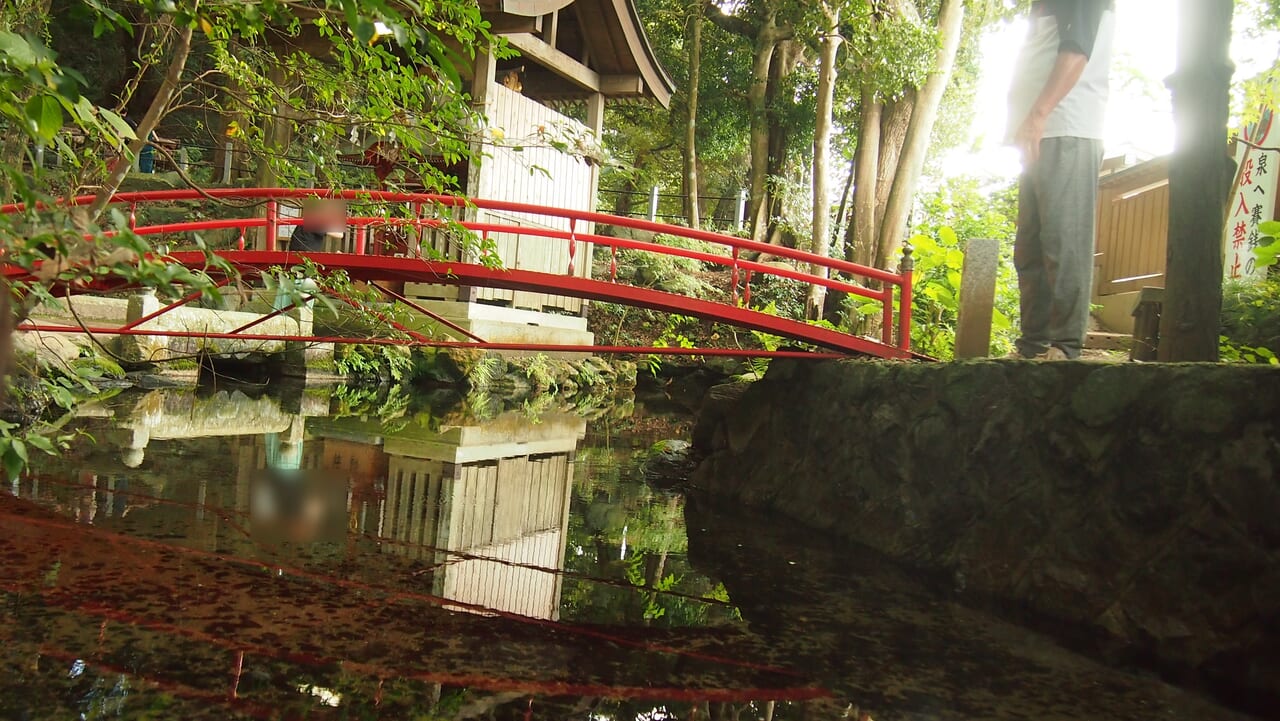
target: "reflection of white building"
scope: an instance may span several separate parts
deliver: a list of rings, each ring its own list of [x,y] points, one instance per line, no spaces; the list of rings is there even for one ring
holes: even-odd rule
[[[367,512],[357,513],[359,530],[383,538],[383,551],[435,564],[433,593],[458,602],[463,610],[487,609],[545,619],[557,618],[572,488],[574,454],[585,433],[585,420],[571,414],[545,414],[535,423],[520,414],[509,413],[481,424],[442,427],[437,432],[415,427],[383,436],[352,434],[352,427],[340,422],[312,426],[311,432],[329,438],[360,438],[369,443],[381,442],[388,461],[384,496],[377,504],[376,524]]]

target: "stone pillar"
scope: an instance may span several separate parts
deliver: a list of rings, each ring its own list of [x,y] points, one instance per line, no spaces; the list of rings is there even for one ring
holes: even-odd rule
[[[990,350],[996,280],[999,262],[999,242],[991,239],[972,239],[967,243],[962,274],[962,281],[955,347],[955,358],[977,358],[988,357]]]
[[[287,376],[305,377],[311,372],[322,374],[331,374],[333,370],[334,343],[301,342],[289,342],[286,346],[282,371]],[[287,316],[294,318],[298,323],[298,336],[309,336],[313,334],[314,311],[314,300],[309,300],[285,312]],[[281,288],[274,299],[272,305],[272,310],[280,310],[293,302],[292,296]],[[318,292],[320,288],[309,279],[302,279],[297,282],[298,293],[306,294]]]
[[[168,340],[162,337],[140,336],[121,336],[119,342],[122,356],[130,360],[148,362],[164,360],[169,357]],[[159,310],[161,306],[154,289],[146,288],[128,298],[126,313],[126,323],[133,323]]]
[[[605,109],[605,96],[597,91],[588,97],[586,109],[586,123],[594,135],[593,140],[598,148],[603,148],[603,132]],[[591,167],[590,198],[590,209],[598,210],[598,193],[601,169],[599,162],[592,162]],[[584,250],[578,273],[581,277],[590,278],[593,266],[593,245],[588,243],[584,245]],[[590,301],[582,300],[580,315],[586,317]],[[583,226],[584,232],[595,233],[595,223],[588,223]]]

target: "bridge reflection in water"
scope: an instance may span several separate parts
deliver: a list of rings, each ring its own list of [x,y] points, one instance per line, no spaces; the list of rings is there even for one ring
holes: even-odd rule
[[[349,533],[377,544],[381,552],[428,564],[435,594],[460,603],[452,609],[500,612],[547,620],[558,619],[576,451],[587,429],[583,417],[562,411],[541,413],[535,422],[513,410],[485,420],[462,417],[431,428],[415,423],[388,426],[376,420],[324,418],[325,404],[284,411],[276,399],[223,392],[207,398],[184,392],[154,391],[143,396],[116,417],[106,437],[120,445],[117,472],[79,473],[77,482],[86,495],[78,501],[79,520],[105,522],[149,501],[151,494],[139,492],[135,479],[180,498],[164,510],[185,509],[186,517],[171,518],[172,532],[192,547],[216,552],[223,543],[251,557],[262,557],[260,540],[306,543],[344,541]],[[150,442],[224,438],[235,473],[199,474],[192,489],[178,480],[191,472],[182,460],[160,457],[155,467],[138,473]],[[234,534],[228,538],[226,516],[245,519]],[[32,479],[32,490],[39,489],[40,475]]]
[[[568,409],[543,411],[534,418],[513,410],[480,421],[460,411],[388,422],[362,417],[330,418],[328,399],[312,390],[281,399],[230,392],[207,394],[167,390],[129,395],[85,412],[84,427],[99,443],[78,443],[66,457],[41,464],[0,497],[0,556],[10,560],[1,589],[11,602],[32,607],[0,621],[0,636],[10,640],[0,657],[34,659],[34,676],[0,681],[0,716],[24,711],[18,700],[31,687],[56,697],[71,667],[91,676],[100,696],[126,702],[114,689],[127,678],[133,704],[214,701],[221,713],[293,717],[340,698],[343,707],[377,709],[393,718],[447,708],[444,718],[470,718],[504,705],[540,709],[533,717],[557,718],[570,705],[597,709],[605,698],[635,708],[625,719],[674,703],[801,701],[829,695],[795,675],[734,653],[734,636],[713,635],[674,645],[630,625],[560,623],[564,578],[625,594],[638,591],[625,577],[595,578],[565,571],[576,458],[588,426]],[[81,703],[65,692],[50,708]]]

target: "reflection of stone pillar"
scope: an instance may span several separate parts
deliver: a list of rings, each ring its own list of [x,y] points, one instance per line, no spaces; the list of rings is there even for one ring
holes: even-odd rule
[[[305,437],[305,417],[301,415],[297,415],[293,419],[288,429],[284,435],[284,439],[291,443],[295,443],[301,446]]]
[[[150,435],[149,430],[141,425],[130,429],[130,436],[129,445],[122,450],[121,456],[122,464],[129,468],[139,468],[145,459],[145,448],[149,445]]]

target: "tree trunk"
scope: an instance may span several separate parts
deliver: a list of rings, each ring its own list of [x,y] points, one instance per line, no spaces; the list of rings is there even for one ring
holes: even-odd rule
[[[269,81],[282,91],[281,99],[274,109],[274,114],[264,120],[264,146],[267,156],[259,159],[254,180],[258,187],[276,187],[281,182],[274,163],[276,158],[287,157],[292,138],[292,122],[287,118],[290,108],[287,102],[287,91],[286,74],[282,67],[277,66],[268,69],[267,76]]]
[[[128,154],[117,159],[88,211],[89,220],[95,221],[110,201],[129,171],[132,157],[136,157],[147,143],[149,137],[168,110],[169,105],[177,91],[180,79],[185,69],[191,46],[192,27],[188,25],[176,30],[177,35],[170,53],[170,62],[160,87],[136,129],[137,138],[129,144]],[[173,16],[166,15],[161,22],[166,29],[174,29]]]
[[[817,108],[814,137],[812,245],[814,253],[824,257],[829,257],[831,244],[830,221],[831,200],[828,184],[830,142],[837,53],[842,38],[839,33],[839,11],[826,2],[821,2],[825,23],[824,34],[822,39],[817,94]],[[812,321],[821,317],[826,294],[826,286],[811,283],[806,304],[806,317]],[[810,273],[824,278],[828,276],[827,268],[812,263]]]
[[[1218,361],[1223,269],[1222,232],[1225,223],[1227,195],[1232,176],[1230,161],[1226,155],[1230,81],[1234,70],[1229,54],[1234,3],[1230,0],[1181,0],[1177,71],[1171,82],[1177,137],[1169,175],[1170,209],[1165,292],[1158,357],[1162,362]]]
[[[907,131],[898,170],[893,182],[881,225],[877,258],[882,267],[889,267],[895,260],[905,232],[915,195],[916,186],[921,175],[944,93],[950,82],[963,29],[964,7],[963,0],[944,0],[939,10],[938,26],[941,42],[939,46],[933,68],[918,94]]]
[[[689,227],[695,229],[700,227],[699,189],[697,159],[697,120],[700,89],[700,68],[702,60],[702,28],[704,20],[703,0],[697,0],[692,16],[690,33],[689,82],[685,136],[684,176],[686,197],[686,216]]]
[[[849,202],[851,197],[856,169],[856,157],[850,161],[837,211],[834,217],[833,235],[841,235],[845,240],[845,248],[837,256],[846,258],[849,254],[848,247],[849,237],[847,229],[847,214],[850,208]]]
[[[914,109],[916,99],[915,90],[909,90],[901,97],[885,104],[882,122],[879,157],[877,161],[875,191],[875,236],[871,239],[870,264],[882,267],[882,259],[879,254],[879,239],[891,191],[900,169],[900,161]]]
[[[750,117],[750,149],[751,155],[749,213],[752,225],[752,240],[763,241],[768,231],[768,216],[767,189],[769,154],[769,123],[767,101],[770,73],[778,36],[775,12],[770,11],[762,23],[756,38],[751,82],[747,94]]]
[[[861,128],[855,158],[855,179],[853,217],[848,233],[853,242],[847,244],[851,255],[848,260],[866,265],[874,263],[877,244],[875,211],[877,166],[880,152],[883,105],[875,96],[874,91],[870,85],[864,85],[861,95]]]

